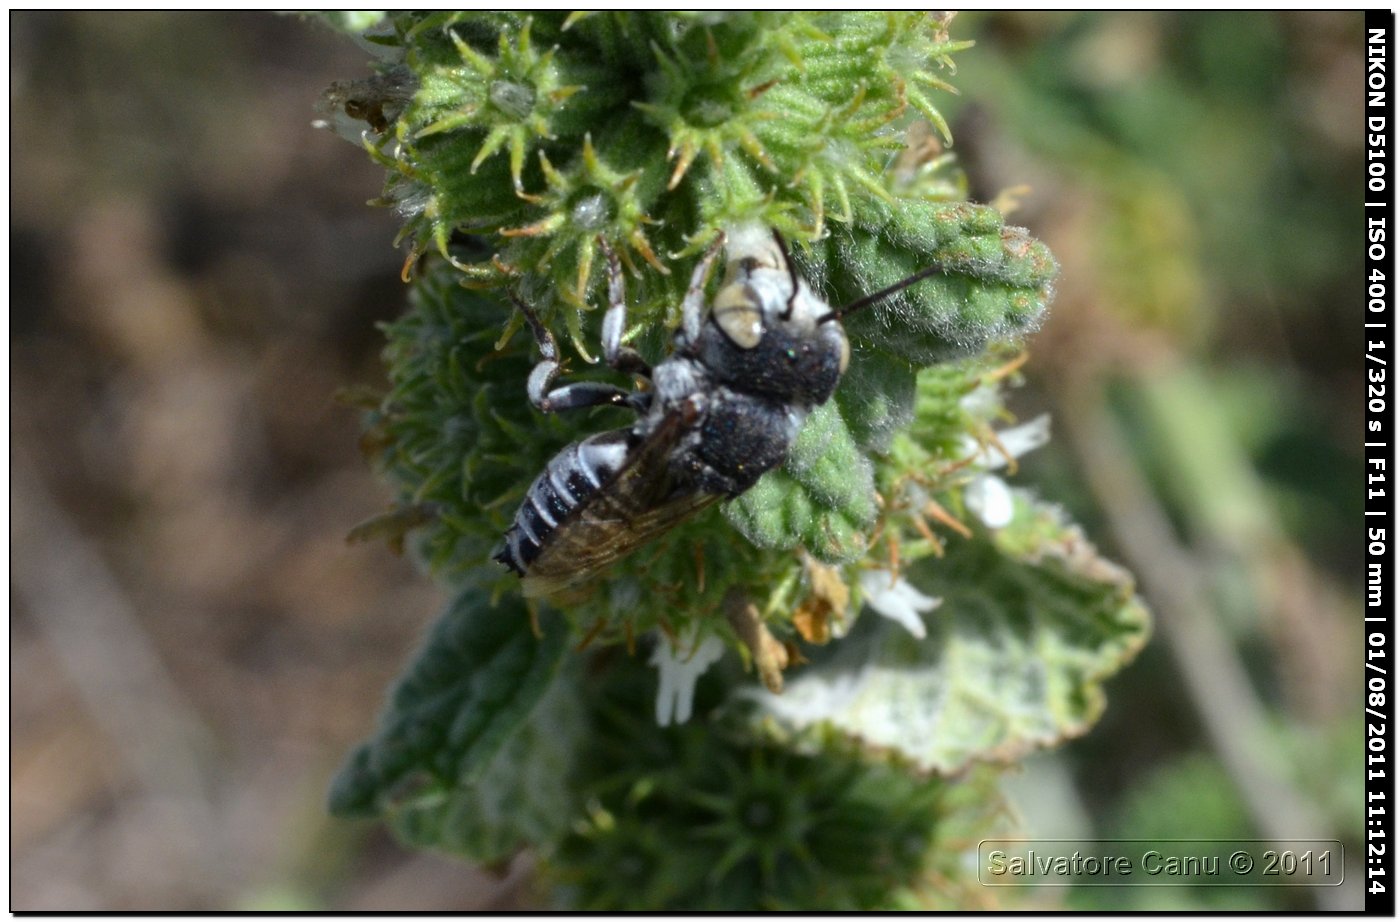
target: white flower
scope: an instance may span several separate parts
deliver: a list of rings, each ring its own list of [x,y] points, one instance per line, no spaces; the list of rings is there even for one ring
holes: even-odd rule
[[[932,611],[940,605],[942,600],[926,596],[901,577],[897,578],[888,570],[877,569],[863,571],[858,575],[865,602],[879,614],[897,622],[916,638],[923,639],[926,635],[926,627],[920,614]]]
[[[980,445],[970,436],[964,436],[964,447],[973,457],[973,463],[982,470],[991,471],[1006,466],[1009,458],[1018,458],[1046,444],[1050,437],[1050,415],[1046,413],[1020,425],[998,432],[997,438],[1001,445]]]
[[[1008,465],[1009,461],[1018,458],[1046,444],[1050,437],[1050,414],[1042,414],[1032,420],[997,433],[997,444],[980,445],[970,436],[964,436],[964,448],[971,456],[972,464],[982,472],[973,478],[964,488],[963,498],[968,510],[978,517],[988,528],[1002,528],[1011,523],[1014,513],[1014,502],[1011,490],[1002,478],[990,473]]]
[[[664,636],[659,637],[649,662],[659,670],[659,683],[656,704],[656,719],[659,726],[667,726],[674,722],[678,724],[687,722],[692,714],[695,685],[698,679],[724,652],[724,643],[712,634],[699,641],[697,628],[675,648]]]
[[[964,487],[963,499],[969,511],[978,516],[988,528],[1001,528],[1011,523],[1014,513],[1014,502],[1010,488],[1000,477],[993,474],[980,474]]]
[[[974,389],[963,396],[959,401],[960,408],[977,418],[986,419],[996,414],[1001,409],[1001,391],[999,382],[988,381],[984,379]]]

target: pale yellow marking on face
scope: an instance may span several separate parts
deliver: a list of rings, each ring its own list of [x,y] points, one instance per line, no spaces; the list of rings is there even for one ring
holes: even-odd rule
[[[757,346],[763,335],[763,324],[761,311],[750,289],[744,284],[736,283],[727,286],[718,293],[712,305],[712,313],[716,324],[733,343],[743,349],[751,349]]]

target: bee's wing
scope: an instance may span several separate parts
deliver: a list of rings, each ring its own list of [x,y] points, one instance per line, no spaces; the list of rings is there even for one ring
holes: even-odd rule
[[[676,488],[668,464],[686,426],[678,412],[664,418],[650,436],[631,452],[625,464],[554,531],[525,576],[523,590],[529,596],[548,595],[588,581],[605,568],[720,498],[720,494]]]

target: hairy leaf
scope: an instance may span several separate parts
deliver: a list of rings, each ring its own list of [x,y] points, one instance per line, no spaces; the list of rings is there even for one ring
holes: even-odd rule
[[[344,815],[372,815],[425,799],[438,798],[443,789],[474,782],[483,775],[492,759],[527,720],[547,688],[562,657],[567,632],[557,618],[546,621],[542,638],[533,635],[529,616],[518,597],[507,597],[495,608],[484,593],[471,589],[464,592],[435,624],[425,644],[393,692],[376,734],[350,757],[333,784],[330,800],[332,811]]]
[[[564,834],[578,807],[576,791],[563,781],[570,775],[587,724],[575,670],[564,670],[554,681],[527,720],[470,780],[442,786],[388,810],[386,819],[399,838],[412,845],[451,852],[481,862],[501,861],[523,846],[552,842]]]
[[[922,561],[906,575],[921,591],[942,599],[942,605],[924,617],[928,636],[919,640],[894,622],[866,612],[851,633],[790,682],[782,697],[758,696],[759,712],[798,727],[829,725],[872,746],[898,752],[927,769],[953,774],[975,760],[1005,761],[1086,731],[1104,709],[1103,680],[1134,656],[1146,639],[1147,615],[1126,573],[1104,559],[1055,511],[1020,497],[1016,521],[1001,532],[951,544],[945,558]]]
[[[825,561],[842,562],[857,558],[865,549],[865,531],[873,522],[876,510],[872,463],[861,453],[835,402],[830,402],[811,413],[782,468],[768,473],[750,490],[728,505],[726,510],[730,522],[758,547],[788,549],[801,545]]]
[[[835,234],[824,244],[822,277],[827,283],[833,304],[850,303],[929,268],[940,267],[940,272],[890,297],[880,305],[852,316],[845,325],[853,341],[898,357],[919,368],[983,351],[990,343],[1033,332],[1052,298],[1057,266],[1048,249],[1019,228],[1005,226],[994,208],[969,204],[907,201],[858,223],[849,234]]]

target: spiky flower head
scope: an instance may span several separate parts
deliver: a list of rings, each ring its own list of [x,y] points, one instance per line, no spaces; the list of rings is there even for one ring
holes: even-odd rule
[[[415,312],[391,330],[395,387],[376,418],[380,457],[412,508],[436,511],[426,539],[433,559],[456,574],[478,565],[527,487],[524,459],[540,466],[563,442],[541,438],[544,432],[577,436],[602,427],[600,419],[541,420],[511,390],[533,349],[516,313],[451,292],[454,280],[485,292],[509,289],[532,303],[584,364],[597,361],[602,242],[608,241],[627,265],[632,340],[654,359],[661,356],[693,260],[724,229],[742,225],[776,227],[791,238],[804,269],[832,303],[842,303],[935,262],[949,273],[905,292],[859,323],[852,367],[837,400],[809,420],[787,463],[724,515],[749,541],[784,554],[756,556],[737,546],[713,513],[618,567],[602,591],[568,606],[580,632],[604,642],[633,638],[657,625],[674,638],[696,620],[715,620],[727,588],[770,586],[763,617],[788,620],[803,565],[797,548],[833,564],[859,559],[878,529],[877,456],[910,409],[914,373],[929,362],[974,354],[988,342],[1033,327],[1045,305],[1054,266],[1047,252],[988,208],[950,201],[891,167],[916,122],[948,131],[929,94],[947,87],[952,53],[967,45],[948,38],[948,18],[911,13],[541,14],[396,15],[380,40],[399,49],[418,86],[391,129],[367,133],[367,141],[392,169],[388,195],[405,210],[413,255],[436,249],[450,267],[426,272]],[[639,612],[634,598],[672,600]]]

